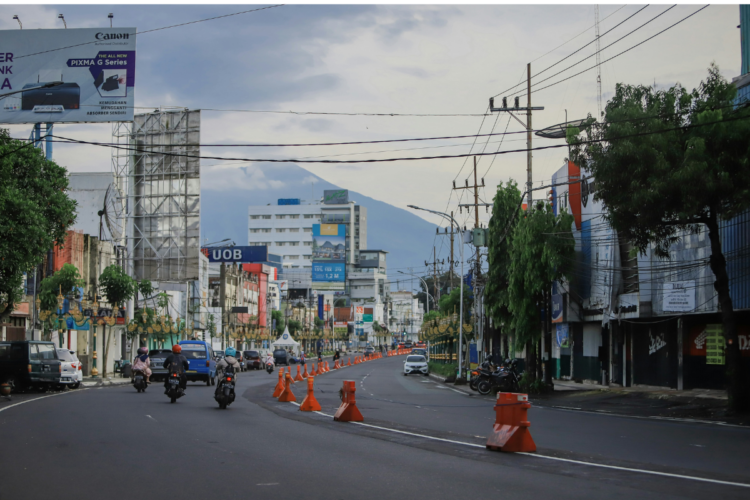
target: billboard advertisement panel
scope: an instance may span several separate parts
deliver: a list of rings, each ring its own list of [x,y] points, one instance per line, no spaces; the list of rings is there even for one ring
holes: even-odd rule
[[[209,262],[240,263],[261,263],[268,260],[268,246],[234,246],[232,247],[205,247],[200,250],[208,258]]]
[[[2,30],[0,34],[3,55],[0,62],[0,94],[18,92],[3,98],[0,107],[0,123],[81,122],[133,121],[136,36],[136,28],[87,28],[72,29]]]
[[[313,234],[312,251],[312,278],[315,288],[323,290],[344,290],[346,270],[346,226],[337,224],[314,224],[312,230]]]
[[[348,190],[324,190],[323,204],[348,204]]]

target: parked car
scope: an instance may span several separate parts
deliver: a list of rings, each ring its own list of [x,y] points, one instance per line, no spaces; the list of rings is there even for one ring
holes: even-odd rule
[[[186,357],[189,363],[189,368],[186,373],[188,381],[205,381],[207,385],[215,385],[216,381],[216,362],[213,358],[213,351],[210,345],[206,341],[190,340],[188,341],[180,341],[179,344],[182,349],[182,355]]]
[[[163,366],[165,359],[171,354],[171,350],[165,349],[155,349],[148,352],[151,361],[150,365],[152,372],[150,379],[151,381],[160,380],[164,380],[168,375],[168,371]]]
[[[288,352],[284,349],[277,349],[273,351],[273,356],[275,365],[289,365],[288,356]]]
[[[54,342],[36,341],[7,341],[0,343],[0,381],[9,383],[12,389],[22,390],[32,386],[43,387],[59,386],[61,377],[61,363],[57,355]]]
[[[374,347],[370,346],[367,346],[364,351],[364,356],[368,358],[372,356],[373,355],[375,351]]]
[[[57,349],[57,355],[61,362],[61,374],[60,383],[67,386],[72,389],[77,389],[80,385],[82,381],[82,364],[78,359],[75,351],[64,349]]]
[[[418,374],[429,375],[429,370],[426,358],[420,355],[408,355],[404,363],[404,376],[411,374]]]
[[[411,349],[413,346],[413,345],[412,341],[406,341],[403,347],[407,349]]]
[[[258,351],[251,350],[247,350],[242,353],[246,363],[246,369],[249,370],[253,369],[258,370],[263,369],[263,364],[260,355]]]

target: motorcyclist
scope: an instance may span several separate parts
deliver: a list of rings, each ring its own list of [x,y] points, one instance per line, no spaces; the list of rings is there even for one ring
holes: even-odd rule
[[[340,354],[338,349],[337,349],[334,354],[333,359],[334,362],[340,359]]]
[[[228,366],[232,366],[235,372],[236,373],[240,371],[240,365],[236,358],[236,349],[232,347],[227,347],[225,351],[225,357],[220,360],[216,365],[217,371],[219,371],[223,374]]]
[[[220,380],[223,380],[224,374],[229,366],[233,367],[234,373],[238,373],[240,370],[240,365],[235,356],[237,353],[235,348],[231,347],[227,347],[225,351],[225,357],[216,364],[216,367],[220,377]],[[216,386],[215,395],[218,395],[221,388],[221,382]]]
[[[271,353],[269,352],[268,352],[265,360],[264,363],[266,367],[270,364],[271,366],[275,368],[275,364],[274,359]]]
[[[163,366],[170,374],[175,370],[180,376],[180,388],[185,392],[187,381],[186,371],[189,370],[189,364],[185,356],[181,355],[181,347],[178,343],[172,346],[172,353],[164,361]],[[165,394],[168,394],[169,384],[169,377],[165,377]]]
[[[138,354],[134,361],[132,369],[132,375],[131,379],[133,379],[136,371],[140,371],[144,373],[146,380],[146,384],[151,384],[149,379],[152,373],[150,366],[150,359],[148,355],[148,349],[145,347],[140,347],[137,352]]]
[[[299,359],[300,364],[303,366],[305,365],[306,359],[304,351],[301,351]]]

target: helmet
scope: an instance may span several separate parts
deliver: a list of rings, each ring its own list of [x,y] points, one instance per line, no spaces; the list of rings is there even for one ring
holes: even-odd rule
[[[181,347],[179,344],[175,344],[174,346],[173,344],[172,351],[173,353],[177,354],[181,353]]]
[[[140,347],[137,352],[138,352],[139,355],[143,355],[148,354],[148,349],[145,347]]]
[[[235,348],[231,347],[227,347],[225,351],[225,355],[228,356],[232,356],[232,357],[236,356],[236,352]]]

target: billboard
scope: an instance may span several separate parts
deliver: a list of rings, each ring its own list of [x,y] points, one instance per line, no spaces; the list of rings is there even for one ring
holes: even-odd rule
[[[218,247],[202,248],[201,252],[208,257],[209,262],[240,263],[256,263],[268,261],[268,251],[267,246],[234,246],[232,247]]]
[[[0,94],[18,92],[3,98],[0,107],[0,123],[81,122],[113,122],[133,120],[136,36],[136,28],[88,28],[72,29],[0,30],[0,41],[3,47],[0,69]]]
[[[346,226],[337,224],[314,224],[312,230],[313,234],[312,251],[312,278],[315,288],[323,290],[339,290],[344,289],[346,270]]]
[[[348,190],[324,190],[323,204],[333,204],[335,205],[348,204]]]

